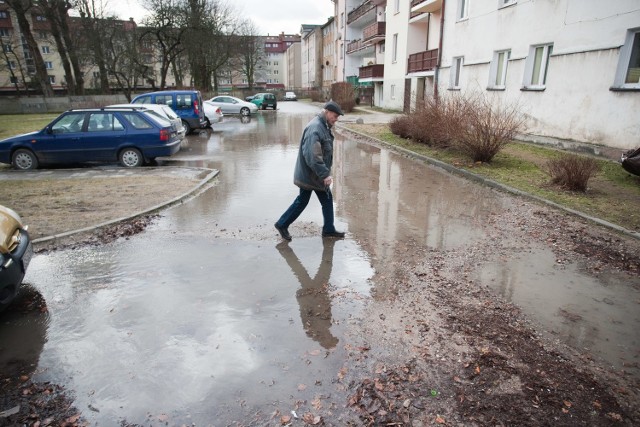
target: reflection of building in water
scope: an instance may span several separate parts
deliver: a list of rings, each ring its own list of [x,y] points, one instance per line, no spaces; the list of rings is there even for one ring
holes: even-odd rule
[[[284,258],[301,285],[300,289],[295,293],[299,305],[302,324],[307,335],[316,341],[323,347],[327,349],[335,348],[339,340],[331,334],[330,328],[332,324],[331,299],[328,293],[328,286],[333,264],[333,255],[335,239],[323,239],[323,249],[321,262],[315,277],[311,277],[288,243],[282,242],[276,246],[280,253]]]

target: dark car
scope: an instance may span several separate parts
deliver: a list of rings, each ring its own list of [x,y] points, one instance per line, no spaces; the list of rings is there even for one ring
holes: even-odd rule
[[[0,312],[4,310],[15,298],[19,291],[20,287],[33,253],[32,244],[26,227],[17,213],[10,209],[0,205]]]
[[[169,90],[165,91],[151,92],[136,96],[131,102],[133,104],[165,104],[172,108],[181,118],[187,134],[191,133],[195,129],[205,129],[209,124],[204,112],[202,96],[200,92],[196,90]]]
[[[90,162],[119,162],[126,167],[136,167],[152,161],[157,157],[171,156],[180,149],[180,136],[169,121],[139,109],[122,107],[102,109],[75,109],[64,112],[42,130],[5,139],[0,141],[0,163],[10,163],[15,169],[26,170],[38,168],[40,164],[66,164]]]
[[[277,101],[276,96],[272,93],[257,93],[251,101],[253,103],[260,109],[265,110],[268,108],[272,108],[275,110],[277,107]]]

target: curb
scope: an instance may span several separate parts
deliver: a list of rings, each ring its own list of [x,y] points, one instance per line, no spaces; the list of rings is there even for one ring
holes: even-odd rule
[[[374,141],[386,147],[410,157],[416,158],[434,166],[441,168],[448,172],[499,190],[515,195],[527,198],[571,214],[618,232],[632,238],[640,240],[640,233],[632,231],[620,226],[601,219],[587,215],[581,212],[563,206],[551,201],[486,178],[473,173],[466,170],[457,168],[451,165],[430,157],[391,144],[360,132],[341,126],[337,122],[336,127],[344,131],[353,133],[360,136]]]
[[[38,238],[33,240],[32,243],[37,245],[38,244],[48,243],[73,235],[95,230],[143,216],[154,213],[181,202],[190,197],[198,191],[219,174],[219,170],[202,168],[188,168],[191,169],[199,169],[203,171],[209,171],[209,173],[202,179],[190,190],[172,199],[142,211],[123,217],[92,226],[66,232],[50,236]]]

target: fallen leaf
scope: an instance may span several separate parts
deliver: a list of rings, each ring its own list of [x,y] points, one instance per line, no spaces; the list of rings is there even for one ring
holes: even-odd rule
[[[444,418],[442,418],[442,417],[438,415],[439,416],[437,416],[435,421],[440,424],[444,424],[445,422]]]
[[[310,352],[309,351],[309,355],[314,356],[316,356],[320,354],[320,350],[316,350],[318,349],[314,350]]]
[[[566,407],[570,408],[572,405],[570,401],[564,400],[563,402]]]
[[[281,415],[280,421],[281,425],[285,425],[289,423],[290,423],[292,417],[289,415],[283,415],[282,417]]]
[[[593,402],[593,406],[598,409],[601,409],[602,407],[601,403],[597,400]]]
[[[297,388],[298,388],[298,391],[302,391],[306,389],[308,387],[304,384],[299,384]]]
[[[480,374],[481,371],[479,366],[477,365],[474,371],[475,371],[476,374]]]

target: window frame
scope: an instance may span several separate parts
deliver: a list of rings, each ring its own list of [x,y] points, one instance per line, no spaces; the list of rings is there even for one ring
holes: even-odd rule
[[[517,0],[498,0],[498,9],[504,8],[510,6],[511,6],[517,3]]]
[[[460,90],[461,86],[462,69],[464,65],[464,56],[458,56],[452,58],[452,63],[450,72],[449,89],[452,90]]]
[[[392,43],[392,63],[397,63],[398,47],[398,33],[394,33],[396,34],[393,34]]]
[[[523,90],[544,90],[546,87],[546,82],[548,73],[550,58],[553,54],[553,43],[544,43],[542,44],[531,45],[525,64],[525,71],[523,85]],[[536,72],[536,65],[537,61],[536,54],[541,47],[543,49],[538,71]],[[537,78],[534,82],[534,74],[537,74]]]
[[[511,49],[505,49],[494,51],[493,58],[490,67],[488,89],[498,90],[502,90],[506,89],[506,80],[508,65],[511,53]],[[500,55],[504,55],[501,60]]]
[[[636,83],[627,83],[626,81],[628,77],[630,65],[633,55],[640,55],[640,27],[638,27],[629,29],[626,31],[625,42],[620,49],[618,64],[614,80],[613,89],[631,89],[636,90],[640,89],[640,81]],[[634,47],[636,48],[634,53]]]
[[[461,21],[466,20],[468,19],[469,1],[471,0],[458,0],[457,2],[456,21]]]

